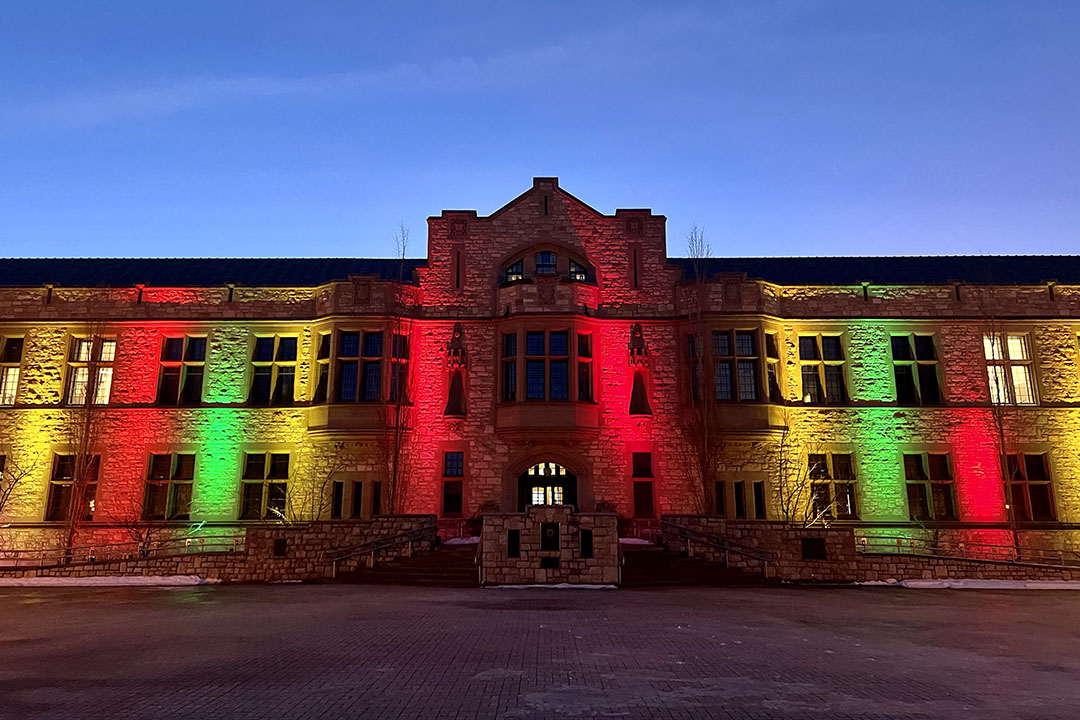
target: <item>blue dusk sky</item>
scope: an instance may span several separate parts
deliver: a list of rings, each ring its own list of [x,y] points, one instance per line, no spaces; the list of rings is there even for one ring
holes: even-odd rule
[[[21,1],[0,3],[0,256],[390,256],[398,222],[411,228],[410,256],[425,254],[427,217],[447,208],[490,213],[530,186],[532,176],[560,176],[562,186],[605,214],[621,207],[649,207],[668,218],[669,255],[685,255],[685,235],[693,224],[705,227],[715,255],[1075,253],[1080,219],[1080,2],[983,0],[664,2],[649,1],[499,2]]]

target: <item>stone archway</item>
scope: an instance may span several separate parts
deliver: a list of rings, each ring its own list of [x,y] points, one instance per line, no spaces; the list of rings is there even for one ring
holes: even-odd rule
[[[592,511],[594,507],[592,476],[587,463],[557,447],[531,449],[517,456],[507,463],[504,470],[502,508],[510,512],[522,512],[528,504],[564,504],[573,506],[577,511]]]

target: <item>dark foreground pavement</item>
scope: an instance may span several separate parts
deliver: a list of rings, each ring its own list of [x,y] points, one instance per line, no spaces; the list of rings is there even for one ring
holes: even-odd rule
[[[419,718],[686,718],[1080,718],[1080,594],[1071,592],[980,592],[849,589],[483,590],[331,586],[248,586],[166,589],[0,589],[0,718]]]

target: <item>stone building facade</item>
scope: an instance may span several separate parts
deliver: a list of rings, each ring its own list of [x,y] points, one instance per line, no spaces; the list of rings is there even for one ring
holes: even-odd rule
[[[0,542],[11,548],[56,545],[73,529],[79,542],[123,541],[147,532],[222,534],[253,525],[367,518],[380,514],[436,514],[444,537],[477,532],[482,513],[515,513],[535,504],[568,504],[583,513],[617,513],[622,534],[655,535],[663,514],[709,514],[739,519],[855,526],[861,535],[946,536],[993,544],[1021,543],[1069,549],[1080,541],[1080,257],[866,258],[670,258],[663,217],[641,209],[602,214],[561,189],[555,178],[536,178],[531,188],[489,216],[454,210],[429,218],[427,259],[123,260],[0,260],[0,448],[7,486],[20,479],[0,513]]]

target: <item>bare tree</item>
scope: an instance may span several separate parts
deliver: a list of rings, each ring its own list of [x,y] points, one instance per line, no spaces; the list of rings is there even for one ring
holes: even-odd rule
[[[689,309],[690,323],[689,346],[690,364],[690,411],[684,418],[694,447],[700,490],[700,506],[705,512],[718,510],[713,491],[725,445],[719,407],[708,390],[707,380],[712,374],[707,314],[709,307],[709,297],[707,260],[712,252],[704,230],[694,225],[687,236],[687,249],[694,275],[694,289]]]
[[[410,384],[410,344],[404,317],[405,313],[404,302],[398,295],[406,281],[406,261],[410,232],[408,227],[401,223],[394,235],[395,251],[398,263],[397,284],[388,292],[388,323],[390,331],[390,387],[389,406],[383,416],[385,423],[384,431],[379,441],[386,465],[388,482],[384,491],[389,512],[395,513],[403,501],[403,460],[403,446],[409,417],[411,389]]]
[[[327,515],[333,504],[333,489],[337,476],[348,468],[348,464],[344,454],[345,442],[335,442],[332,447],[332,452],[328,454],[329,464],[320,471],[313,471],[310,484],[306,493],[288,492],[284,511],[271,510],[277,520],[283,524],[296,525],[321,520]]]
[[[76,337],[72,351],[72,375],[68,378],[67,403],[72,407],[68,427],[69,444],[73,454],[65,531],[65,548],[70,550],[74,546],[81,524],[94,513],[98,474],[100,467],[100,455],[95,454],[99,443],[102,422],[101,411],[109,401],[112,378],[112,361],[115,350],[115,339],[103,336],[103,325],[89,322],[81,336]]]
[[[824,454],[822,443],[812,442],[805,445],[807,462],[803,462],[803,446],[795,440],[792,434],[789,412],[785,409],[782,415],[782,428],[775,447],[776,468],[774,490],[774,502],[780,519],[790,526],[805,527],[827,522],[831,516],[830,508],[816,507],[814,483],[822,469],[813,465],[810,458]]]
[[[37,469],[37,455],[28,461],[20,462],[10,455],[0,455],[0,516],[3,516],[7,508],[17,503],[28,495],[28,490],[24,487],[24,483]]]

